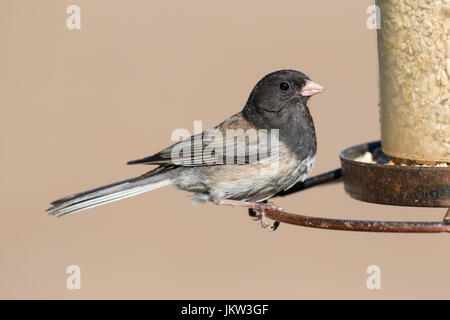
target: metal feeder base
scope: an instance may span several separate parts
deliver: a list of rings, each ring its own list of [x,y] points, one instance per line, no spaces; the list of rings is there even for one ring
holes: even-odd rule
[[[359,200],[372,203],[391,205],[421,207],[450,207],[450,167],[433,167],[411,166],[387,165],[390,159],[381,150],[381,142],[377,141],[352,147],[344,150],[340,154],[345,192],[353,198]],[[372,153],[376,164],[360,162],[354,159],[364,155],[368,150]]]

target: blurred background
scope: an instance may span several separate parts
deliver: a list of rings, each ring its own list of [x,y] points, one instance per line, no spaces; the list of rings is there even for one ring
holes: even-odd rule
[[[415,298],[450,298],[448,234],[375,234],[317,230],[282,224],[276,232],[267,232],[249,218],[246,209],[192,204],[188,194],[169,187],[58,219],[44,213],[50,201],[74,193],[141,174],[150,167],[125,165],[126,161],[149,155],[169,145],[172,131],[178,127],[193,131],[193,120],[203,120],[204,129],[214,126],[243,107],[254,84],[267,73],[286,68],[301,70],[326,88],[326,92],[311,99],[309,105],[317,129],[318,153],[313,175],[339,167],[338,153],[346,147],[379,139],[378,95],[375,35],[367,26],[369,0],[337,1],[198,1],[43,0],[39,1],[5,0],[0,2],[0,93],[0,193],[0,298],[123,299],[261,299],[357,298],[370,299]],[[338,218],[405,220],[440,220],[446,210],[381,206],[351,200],[344,192],[342,183],[312,189],[272,201],[291,212]],[[81,290],[69,290],[66,286],[66,267],[77,264],[81,270]],[[381,269],[381,290],[368,290],[366,268],[375,264]],[[69,30],[66,25],[70,4],[81,8],[81,29]]]

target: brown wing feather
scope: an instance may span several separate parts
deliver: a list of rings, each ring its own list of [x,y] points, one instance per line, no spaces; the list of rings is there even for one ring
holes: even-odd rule
[[[257,152],[264,144],[263,140],[259,141],[256,129],[248,121],[244,119],[241,112],[229,118],[214,128],[210,129],[174,144],[154,155],[144,158],[128,162],[128,164],[148,164],[194,166],[214,165],[223,164],[245,164],[254,163],[267,157],[274,152],[276,148],[265,146],[269,152],[260,154]],[[233,135],[230,136],[230,130],[239,130],[236,135],[245,139],[245,141],[236,139]],[[255,130],[253,135],[248,129]]]

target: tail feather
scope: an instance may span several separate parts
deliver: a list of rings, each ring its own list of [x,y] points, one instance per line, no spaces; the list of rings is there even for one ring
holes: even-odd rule
[[[50,215],[62,216],[90,208],[129,197],[136,195],[165,186],[171,184],[170,175],[168,171],[164,172],[156,169],[144,175],[105,186],[84,192],[72,195],[52,202],[52,206],[47,210]]]

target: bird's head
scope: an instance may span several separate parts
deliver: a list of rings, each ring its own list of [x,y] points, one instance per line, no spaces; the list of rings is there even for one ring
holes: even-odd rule
[[[307,109],[306,104],[307,100],[312,96],[320,93],[325,90],[323,87],[311,81],[309,77],[301,72],[293,70],[281,70],[269,74],[264,77],[256,84],[251,93],[243,112],[246,117],[251,119],[263,121],[267,123],[275,122],[282,125],[284,118]]]

